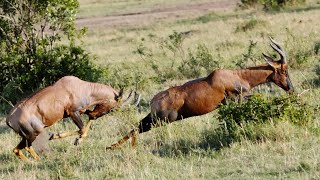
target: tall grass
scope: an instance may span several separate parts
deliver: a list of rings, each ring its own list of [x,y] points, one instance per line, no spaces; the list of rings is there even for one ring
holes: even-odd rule
[[[156,22],[149,25],[91,29],[88,34],[83,40],[83,46],[97,56],[97,64],[107,67],[100,81],[118,87],[136,88],[143,94],[143,105],[140,112],[134,107],[130,107],[103,117],[96,120],[90,130],[89,135],[80,146],[73,146],[74,137],[46,142],[35,142],[36,147],[47,146],[51,150],[41,153],[42,160],[38,162],[27,163],[19,160],[13,156],[12,149],[20,142],[20,137],[6,127],[4,117],[0,119],[0,179],[320,179],[320,156],[318,152],[320,148],[320,121],[318,111],[314,111],[311,119],[307,126],[294,125],[285,120],[275,124],[268,124],[258,129],[275,138],[267,138],[263,141],[254,142],[248,138],[243,138],[239,141],[234,141],[226,146],[215,148],[217,128],[221,126],[217,111],[202,116],[194,117],[153,129],[139,136],[137,149],[132,149],[129,143],[125,144],[122,149],[106,152],[105,147],[110,145],[126,134],[130,130],[150,111],[148,103],[156,93],[173,85],[179,85],[189,80],[190,76],[174,77],[164,82],[154,81],[153,77],[158,75],[135,51],[142,44],[153,52],[153,58],[157,61],[160,68],[164,68],[173,61],[178,65],[183,61],[178,58],[173,58],[168,52],[159,48],[159,41],[146,40],[150,38],[166,39],[174,33],[192,32],[183,42],[182,46],[187,56],[189,51],[194,58],[203,56],[197,54],[197,47],[205,47],[201,52],[213,55],[213,60],[218,62],[221,68],[238,68],[236,61],[245,66],[263,63],[261,52],[277,56],[268,45],[268,36],[272,36],[284,47],[291,67],[289,72],[297,93],[309,89],[300,97],[314,107],[319,107],[318,98],[320,94],[319,84],[314,83],[319,77],[316,67],[320,65],[318,52],[320,19],[319,9],[315,8],[311,9],[307,8],[297,11],[285,11],[277,13],[263,13],[256,10],[240,10],[232,12],[218,12],[217,16],[202,14],[198,18],[164,22]],[[72,130],[77,130],[76,126],[69,120],[61,121],[47,129],[47,133]],[[259,90],[264,96],[277,97],[282,97],[285,93],[276,86],[271,92],[267,87],[263,86]],[[201,76],[207,74],[207,69],[202,69]],[[108,8],[117,3],[108,1]]]

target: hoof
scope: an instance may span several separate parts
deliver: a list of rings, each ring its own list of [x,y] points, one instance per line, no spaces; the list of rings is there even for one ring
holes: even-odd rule
[[[76,138],[75,142],[74,143],[75,146],[81,145],[79,144],[84,140],[81,138]]]
[[[106,147],[106,151],[110,150],[114,150],[120,148],[115,145],[111,145],[110,147]]]
[[[61,132],[56,133],[58,134],[50,133],[49,134],[50,138],[48,139],[51,140],[62,138],[61,134],[63,133]]]
[[[49,140],[53,140],[54,138],[54,134],[53,133],[49,133],[49,137],[50,135]]]

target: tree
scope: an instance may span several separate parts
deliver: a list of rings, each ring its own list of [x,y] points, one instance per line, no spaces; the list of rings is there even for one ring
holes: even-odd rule
[[[77,45],[76,40],[80,38],[85,33],[85,29],[76,30],[75,25],[76,14],[79,4],[77,0],[0,0],[0,70],[2,74],[0,77],[0,90],[1,96],[0,100],[3,106],[4,99],[14,103],[32,92],[48,85],[65,75],[74,75],[86,80],[96,81],[101,71],[92,62],[91,55]]]

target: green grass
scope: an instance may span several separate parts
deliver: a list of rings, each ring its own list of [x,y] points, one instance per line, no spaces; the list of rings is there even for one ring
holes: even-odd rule
[[[320,157],[318,151],[320,147],[318,141],[320,136],[315,136],[306,130],[297,128],[285,123],[274,128],[290,137],[286,140],[268,141],[257,144],[245,140],[240,143],[235,143],[218,151],[209,149],[202,145],[206,140],[202,138],[213,128],[211,114],[172,124],[139,136],[139,143],[137,149],[132,150],[127,143],[123,149],[114,151],[105,151],[105,146],[109,145],[125,133],[131,126],[114,118],[103,118],[98,120],[90,131],[90,135],[82,145],[78,147],[72,145],[74,138],[53,141],[49,143],[51,150],[40,162],[28,163],[22,162],[12,155],[11,150],[19,140],[10,130],[1,135],[2,139],[1,145],[2,149],[0,170],[2,175],[1,179],[18,179],[22,177],[28,177],[28,179],[74,179],[86,179],[90,178],[97,179],[113,178],[136,179],[144,178],[177,179],[186,178],[199,179],[226,178],[230,179],[239,178],[243,179],[252,178],[292,178],[307,179],[319,177],[319,161]],[[60,123],[49,129],[52,133],[58,130],[72,129],[76,127],[71,123],[67,123],[65,128]],[[132,114],[133,117],[140,116]]]
[[[152,51],[154,57],[163,67],[174,60],[181,61],[168,52],[164,53],[159,47],[159,43],[151,40],[150,36],[160,39],[166,38],[175,31],[180,32],[192,31],[191,35],[184,40],[182,45],[184,50],[194,50],[198,44],[204,44],[212,53],[214,58],[221,62],[222,68],[235,68],[234,61],[242,58],[247,52],[251,40],[258,43],[253,49],[252,55],[259,63],[263,63],[261,53],[275,54],[268,44],[268,36],[272,36],[282,44],[287,53],[288,59],[292,66],[290,70],[291,78],[297,92],[301,92],[306,89],[311,89],[301,97],[314,106],[319,105],[318,101],[320,94],[319,85],[313,83],[317,77],[314,71],[315,65],[319,64],[319,53],[314,52],[320,41],[320,8],[300,8],[300,9],[280,12],[266,13],[255,10],[242,10],[210,13],[182,20],[156,21],[147,25],[132,25],[128,27],[102,27],[90,30],[83,40],[84,47],[97,57],[96,64],[109,67],[112,75],[113,68],[117,67],[118,76],[112,76],[107,79],[101,78],[102,82],[113,84],[117,81],[135,84],[137,79],[129,78],[137,76],[143,81],[139,83],[144,105],[141,113],[132,108],[103,117],[95,121],[86,140],[79,146],[73,146],[74,137],[48,142],[51,151],[41,155],[42,160],[38,162],[27,163],[19,160],[13,156],[12,150],[21,139],[11,130],[5,126],[5,118],[0,118],[0,179],[320,179],[320,173],[320,121],[318,113],[308,127],[300,127],[289,123],[285,121],[265,130],[275,134],[279,138],[275,140],[271,139],[257,143],[244,139],[217,150],[208,148],[209,138],[219,125],[217,120],[216,111],[205,115],[181,121],[152,130],[139,136],[137,149],[133,150],[127,142],[121,150],[105,151],[105,147],[117,141],[139,122],[149,111],[148,102],[158,92],[174,85],[180,85],[189,79],[175,79],[160,84],[149,79],[157,74],[137,54],[133,53],[141,43]],[[128,13],[140,10],[146,10],[158,4],[172,6],[176,3],[187,3],[192,1],[187,0],[167,1],[100,1],[96,2],[81,0],[80,17],[89,17]],[[71,130],[76,130],[76,126],[70,120],[60,122],[47,129],[47,133]],[[262,91],[267,95],[281,96],[284,92],[275,86],[276,93],[271,94],[262,87]],[[315,1],[313,7],[319,6]],[[242,29],[249,24],[250,28]],[[101,9],[107,9],[103,13]]]

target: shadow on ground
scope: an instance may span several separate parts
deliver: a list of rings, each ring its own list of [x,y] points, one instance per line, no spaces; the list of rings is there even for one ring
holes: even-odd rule
[[[231,144],[233,139],[225,133],[221,131],[209,130],[205,130],[207,131],[202,132],[200,140],[196,141],[186,140],[184,139],[180,139],[176,141],[168,143],[159,143],[153,151],[153,154],[158,155],[161,157],[168,157],[183,156],[191,154],[207,154],[210,150],[210,152],[214,151],[217,152],[224,148],[230,147],[230,143]]]
[[[0,125],[0,134],[4,134],[8,133],[11,129],[6,125]]]

